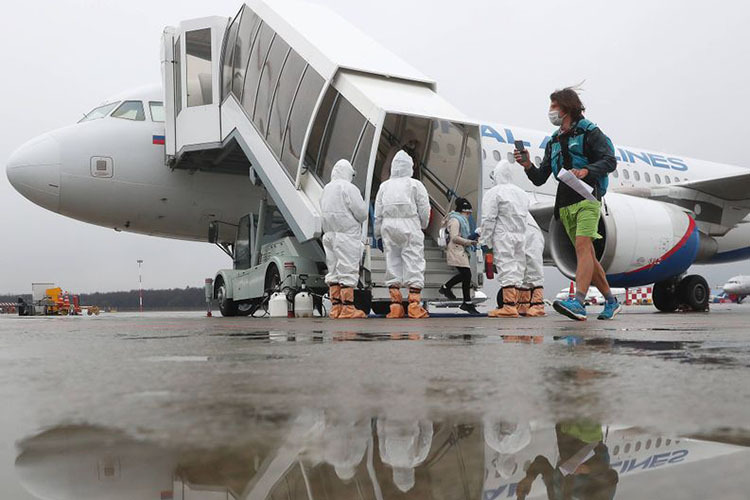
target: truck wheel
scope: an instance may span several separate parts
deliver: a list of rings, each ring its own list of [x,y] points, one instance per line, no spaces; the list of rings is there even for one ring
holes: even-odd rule
[[[277,287],[281,284],[281,280],[279,270],[275,264],[270,264],[266,272],[264,288],[268,293],[269,295],[275,291]]]
[[[219,304],[219,308],[221,313],[223,317],[229,317],[236,316],[237,312],[237,304],[231,299],[227,297],[226,286],[222,280],[219,285],[217,291],[217,300]]]

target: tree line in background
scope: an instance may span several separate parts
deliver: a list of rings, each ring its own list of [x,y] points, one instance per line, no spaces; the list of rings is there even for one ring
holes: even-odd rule
[[[183,289],[176,288],[172,289],[155,289],[143,290],[143,304],[144,310],[201,310],[206,308],[204,288],[192,287],[187,287]],[[81,305],[95,305],[104,310],[113,309],[121,311],[133,311],[139,309],[139,291],[134,289],[129,291],[102,292],[79,294]],[[31,294],[7,294],[0,296],[0,302],[16,302],[19,296],[27,301],[31,300]]]

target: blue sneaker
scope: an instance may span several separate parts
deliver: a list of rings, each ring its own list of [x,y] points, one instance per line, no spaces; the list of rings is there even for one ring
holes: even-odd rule
[[[559,313],[575,320],[584,321],[587,319],[587,315],[585,307],[577,300],[574,297],[573,299],[557,300],[553,302],[553,308]]]
[[[614,302],[605,302],[605,306],[603,310],[598,317],[599,320],[609,320],[614,319],[615,316],[622,311],[622,305],[619,301],[615,300]]]

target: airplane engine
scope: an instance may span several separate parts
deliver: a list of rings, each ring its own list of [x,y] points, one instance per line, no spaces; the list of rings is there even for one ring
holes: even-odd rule
[[[675,206],[655,201],[622,194],[612,193],[606,196],[599,225],[599,233],[603,238],[594,242],[596,254],[606,273],[610,285],[614,287],[634,287],[669,280],[681,275],[693,264],[700,250],[709,251],[712,240],[702,240],[692,217]],[[576,268],[575,249],[559,220],[553,220],[550,226],[550,251],[555,264],[565,276],[574,279]]]

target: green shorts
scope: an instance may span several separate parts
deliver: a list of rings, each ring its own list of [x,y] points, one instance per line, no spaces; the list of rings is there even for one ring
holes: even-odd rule
[[[598,227],[601,211],[601,202],[588,200],[584,200],[572,205],[560,208],[559,213],[560,219],[570,239],[574,244],[577,236],[589,237],[594,240],[603,238],[598,233]]]

